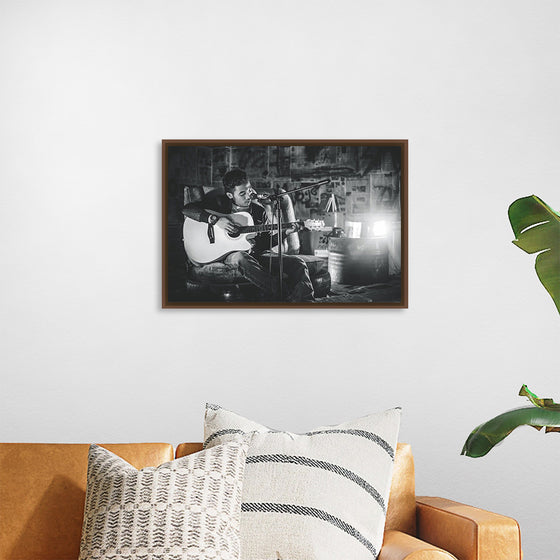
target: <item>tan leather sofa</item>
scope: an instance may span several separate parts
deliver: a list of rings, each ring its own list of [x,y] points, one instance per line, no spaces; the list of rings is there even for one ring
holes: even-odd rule
[[[0,447],[0,560],[74,560],[78,558],[86,481],[88,444],[52,444],[2,443]],[[519,527],[515,520],[441,498],[415,497],[414,463],[410,445],[399,443],[396,455],[394,475],[391,489],[384,543],[379,556],[381,560],[521,560]],[[200,443],[180,443],[174,455],[172,445],[163,443],[139,443],[102,445],[137,467],[156,466],[164,462],[198,451],[203,447]]]

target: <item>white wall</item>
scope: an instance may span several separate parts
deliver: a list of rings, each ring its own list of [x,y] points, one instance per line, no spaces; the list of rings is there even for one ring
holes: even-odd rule
[[[298,431],[396,405],[404,406],[401,440],[410,442],[415,450],[418,494],[442,495],[513,516],[520,521],[526,558],[538,560],[557,558],[559,436],[522,428],[484,459],[473,460],[458,455],[469,430],[499,412],[524,403],[516,394],[523,381],[539,394],[560,398],[557,352],[560,318],[533,271],[533,259],[513,246],[506,210],[514,198],[534,193],[560,209],[559,4],[556,0],[425,1],[319,0],[273,2],[243,1],[24,1],[0,3],[0,124],[1,336],[0,441],[200,441],[204,401],[215,402],[271,425]],[[410,309],[404,310],[161,310],[161,142],[163,138],[409,139]]]

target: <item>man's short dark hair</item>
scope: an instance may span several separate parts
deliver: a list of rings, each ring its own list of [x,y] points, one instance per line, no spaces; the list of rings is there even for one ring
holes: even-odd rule
[[[245,185],[248,180],[246,172],[238,168],[234,168],[226,173],[223,178],[223,184],[226,192],[233,192],[236,186]]]

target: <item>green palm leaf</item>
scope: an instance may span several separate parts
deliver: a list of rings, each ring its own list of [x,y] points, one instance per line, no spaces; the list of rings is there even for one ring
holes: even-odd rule
[[[560,405],[555,403],[552,399],[542,399],[530,391],[524,384],[518,394],[528,397],[534,406],[518,408],[499,415],[475,428],[468,437],[460,454],[475,458],[484,456],[497,444],[507,437],[513,430],[522,425],[528,425],[540,430],[544,427],[546,432],[560,432]]]
[[[518,395],[527,397],[531,401],[534,406],[547,409],[554,410],[560,410],[560,404],[554,402],[553,398],[540,398],[535,394],[531,392],[525,384],[523,384]]]
[[[509,219],[516,239],[512,242],[527,253],[539,253],[536,258],[535,267],[539,279],[551,296],[560,314],[560,215],[553,210],[537,196],[533,195],[518,199],[511,204],[508,210]]]

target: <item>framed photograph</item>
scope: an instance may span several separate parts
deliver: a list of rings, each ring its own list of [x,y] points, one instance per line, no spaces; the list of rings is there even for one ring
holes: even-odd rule
[[[162,198],[162,278],[163,308],[294,307],[317,308],[408,308],[407,196],[408,168],[408,140],[162,140]]]

